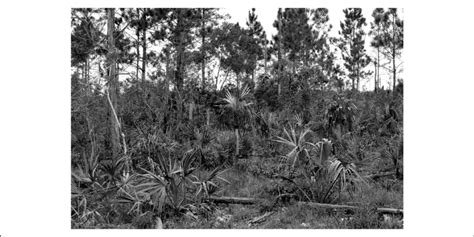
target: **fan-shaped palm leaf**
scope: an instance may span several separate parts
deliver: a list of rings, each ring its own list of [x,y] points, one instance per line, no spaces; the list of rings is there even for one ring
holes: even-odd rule
[[[277,136],[275,140],[275,141],[286,145],[290,147],[291,150],[286,154],[286,157],[290,160],[292,160],[291,164],[292,162],[291,168],[294,169],[296,163],[299,157],[303,154],[307,155],[308,151],[304,148],[305,142],[305,136],[311,131],[310,129],[306,129],[302,131],[297,135],[295,129],[291,127],[290,132],[288,132],[285,127],[284,129],[284,133],[286,137],[285,138]]]

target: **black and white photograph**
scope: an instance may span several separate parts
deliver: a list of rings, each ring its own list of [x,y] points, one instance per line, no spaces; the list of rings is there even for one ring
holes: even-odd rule
[[[472,103],[474,99],[472,11],[467,1],[350,0],[234,1],[204,0],[93,0],[41,1],[21,0],[1,2],[0,30],[0,237],[47,236],[95,237],[166,236],[218,237],[251,236],[293,237],[316,236],[340,237],[419,236],[474,236],[474,209],[472,141],[474,130]]]
[[[71,16],[71,228],[206,229],[300,229],[403,229],[403,8],[268,8],[264,9],[180,8],[72,8]]]

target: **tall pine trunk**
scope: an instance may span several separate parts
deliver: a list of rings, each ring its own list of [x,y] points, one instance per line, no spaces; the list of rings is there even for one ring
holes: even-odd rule
[[[396,37],[395,19],[395,15],[392,14],[393,21],[392,22],[392,55],[393,61],[392,59],[393,75],[393,95],[395,95],[396,83],[396,45],[396,40],[395,35]]]
[[[183,65],[184,41],[184,32],[183,34],[184,29],[183,18],[183,14],[182,9],[178,9],[177,28],[177,33],[176,31],[178,43],[177,41],[176,66],[175,76],[177,91],[181,91],[183,84],[183,79],[182,75]]]
[[[377,92],[377,63],[378,62],[374,61],[374,92]]]
[[[393,57],[392,64],[393,70],[392,75],[393,73],[393,92],[395,95],[396,83],[396,64],[395,59],[396,61],[396,55],[395,44],[393,43],[394,44],[392,50],[392,59]]]
[[[355,75],[352,75],[352,79],[351,77],[352,83],[352,91],[355,91],[355,79],[356,79]],[[354,65],[351,65],[351,70],[353,73],[354,69]]]
[[[255,78],[256,64],[255,67],[252,71],[251,75],[251,79],[253,83],[253,85],[257,84],[255,82]]]
[[[361,74],[359,64],[358,62],[356,66],[357,68],[357,91],[360,91],[360,78]]]
[[[140,68],[139,64],[140,60],[140,44],[139,37],[139,33],[138,29],[136,33],[137,37],[136,47],[137,51],[137,56],[136,61],[137,59],[136,66],[136,77],[138,81],[139,76],[139,72]],[[142,79],[143,81],[143,78]]]
[[[184,17],[184,13],[185,9],[178,9],[177,28],[176,26],[177,42],[176,65],[175,78],[177,93],[177,120],[180,121],[182,120],[184,111],[182,94],[183,82],[184,61],[183,59],[185,47],[184,42]]]
[[[165,88],[164,92],[165,104],[164,102],[165,109],[163,112],[163,116],[162,129],[163,133],[166,133],[167,128],[170,115],[169,114],[170,109],[169,100],[169,81],[171,76],[170,73],[170,67],[169,63],[171,59],[169,53],[166,49],[165,54],[166,59],[165,70],[166,70],[165,75]]]
[[[380,49],[378,49],[377,54],[377,86],[380,90],[381,85],[380,72]]]
[[[281,94],[281,86],[282,68],[282,47],[281,43],[282,39],[281,24],[282,26],[281,15],[281,8],[279,9],[278,18],[278,35],[279,33],[278,42],[278,71],[277,69],[278,75],[278,96],[282,95]]]
[[[205,14],[205,10],[203,7],[202,12],[202,20],[201,24],[202,38],[202,44],[201,48],[202,60],[201,64],[202,74],[202,89],[204,92],[206,82],[205,75],[205,58],[206,60],[205,53]]]
[[[376,79],[376,85],[377,91],[380,87],[380,47],[377,47],[377,59],[376,76],[377,76]]]
[[[140,31],[138,27],[137,26],[136,33],[137,38],[136,43],[137,56],[136,61],[137,59],[136,66],[136,77],[138,81],[139,76],[139,72],[140,68],[139,64],[140,60]],[[139,8],[136,9],[137,13],[137,16],[139,16]],[[143,81],[143,78],[142,79]]]
[[[146,13],[145,9],[143,9],[142,16],[142,80],[144,81],[146,78],[146,57],[147,59],[146,52],[146,31],[147,27],[146,22]]]
[[[110,140],[111,147],[112,151],[112,155],[113,159],[117,159],[120,151],[119,132],[119,125],[117,120],[115,116],[115,112],[117,107],[117,92],[118,86],[116,68],[116,52],[114,38],[114,21],[115,9],[107,9],[107,26],[108,48],[107,60],[109,72],[108,75],[108,94],[110,99],[109,108],[109,118]]]

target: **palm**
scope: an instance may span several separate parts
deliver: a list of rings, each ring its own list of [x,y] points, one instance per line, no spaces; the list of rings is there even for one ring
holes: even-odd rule
[[[222,100],[226,102],[224,107],[229,109],[231,113],[230,115],[231,125],[235,128],[236,142],[236,155],[239,155],[239,142],[240,138],[238,129],[243,126],[244,123],[248,120],[250,113],[248,107],[253,103],[245,101],[245,98],[250,92],[249,88],[246,85],[238,95],[233,95],[228,91],[226,91],[226,96]]]

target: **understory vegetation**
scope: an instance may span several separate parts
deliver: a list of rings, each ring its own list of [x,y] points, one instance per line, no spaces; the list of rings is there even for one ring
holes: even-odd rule
[[[123,110],[123,133],[126,134],[127,153],[113,160],[107,152],[107,119],[98,115],[92,117],[94,127],[89,128],[85,116],[73,117],[72,130],[72,222],[74,228],[155,228],[157,217],[162,220],[164,227],[189,228],[248,228],[247,220],[271,211],[275,213],[269,222],[259,228],[401,228],[398,222],[387,222],[371,209],[378,207],[403,208],[403,110],[401,97],[384,92],[376,94],[372,92],[352,94],[314,91],[308,104],[322,106],[308,106],[306,123],[294,109],[297,104],[293,101],[281,100],[284,110],[272,112],[261,106],[256,98],[247,97],[245,102],[237,98],[232,98],[235,102],[217,98],[232,99],[224,91],[215,93],[216,103],[224,103],[220,107],[211,108],[211,120],[206,125],[206,109],[198,110],[191,119],[174,120],[165,130],[160,124],[165,114],[147,110],[144,104],[136,104],[133,97],[142,95],[126,93],[134,87],[124,92],[124,107],[134,108],[132,115]],[[298,201],[353,205],[366,208],[350,215],[321,210],[309,210],[296,205]],[[219,206],[208,200],[210,196],[247,197],[266,200],[251,207],[238,204]],[[104,103],[91,108],[92,115],[104,109]],[[240,113],[248,118],[234,120],[232,113]],[[249,103],[256,102],[248,106],[240,106],[231,103]],[[239,121],[248,121],[239,125],[228,125]]]
[[[189,59],[198,57],[182,45],[174,45],[178,39],[171,35],[169,51],[163,50],[159,60],[152,50],[146,59],[162,63],[148,65],[149,70],[166,62],[166,71],[152,76],[139,78],[138,60],[136,75],[131,75],[125,80],[119,80],[117,75],[125,64],[133,64],[125,54],[136,42],[139,49],[141,39],[128,41],[129,49],[125,50],[126,41],[108,27],[109,34],[102,36],[98,30],[88,42],[73,37],[73,68],[77,69],[71,75],[71,228],[340,228],[403,228],[403,84],[401,80],[389,90],[359,91],[359,76],[353,78],[351,88],[346,88],[340,76],[330,76],[318,66],[290,64],[308,56],[301,51],[288,61],[279,58],[292,57],[292,53],[279,55],[278,41],[268,53],[274,55],[272,69],[259,74],[252,69],[235,69],[246,65],[232,65],[223,70],[236,74],[235,83],[225,83],[220,87],[213,87],[211,77],[206,85],[204,73],[192,67],[202,64]],[[114,16],[114,11],[107,9],[108,25],[123,26],[128,20],[140,33],[140,10],[136,16],[122,9],[120,17]],[[89,76],[91,57],[104,57],[107,62],[106,84]],[[155,24],[176,16],[180,21],[184,10],[169,10],[154,18]],[[87,35],[93,27],[76,26],[76,35]],[[235,53],[246,57],[267,62],[260,54]],[[225,52],[229,51],[233,44],[223,40],[219,46]],[[230,30],[224,23],[212,32]],[[198,28],[202,25],[183,26],[181,21],[176,27]],[[72,15],[89,11],[74,9]],[[176,30],[169,20],[170,33]],[[217,39],[231,33],[227,33],[216,34]],[[187,34],[203,41],[194,34],[183,30]],[[92,14],[105,15],[101,9]],[[160,32],[148,26],[148,32]],[[118,56],[114,47],[122,47]],[[117,45],[109,48],[115,37]],[[182,70],[185,66],[189,68],[186,75]],[[106,41],[110,46],[100,48]],[[100,49],[106,49],[106,54],[101,54]],[[322,15],[325,11],[311,12]],[[79,29],[89,29],[79,34]]]

